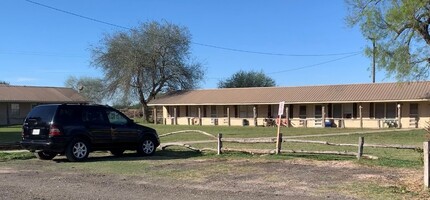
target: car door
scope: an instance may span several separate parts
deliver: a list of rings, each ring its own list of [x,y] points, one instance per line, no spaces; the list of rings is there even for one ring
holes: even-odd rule
[[[100,147],[107,147],[112,144],[112,140],[111,127],[109,122],[104,111],[101,109],[97,107],[85,107],[82,111],[82,120],[84,124],[84,125],[91,136],[92,138],[92,142],[95,146]]]
[[[106,112],[109,122],[111,126],[113,143],[118,144],[126,144],[137,143],[138,139],[138,131],[134,125],[134,123],[129,119],[119,112],[115,110],[109,108]]]

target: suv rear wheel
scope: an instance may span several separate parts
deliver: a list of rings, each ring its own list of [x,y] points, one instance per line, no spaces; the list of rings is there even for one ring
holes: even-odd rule
[[[152,155],[154,154],[156,149],[155,140],[153,138],[147,137],[140,141],[138,145],[137,152],[139,155],[146,156]]]
[[[90,147],[87,141],[83,139],[77,138],[76,138],[72,140],[67,147],[66,150],[65,154],[68,160],[72,162],[77,162],[85,160],[88,156],[89,155]]]
[[[57,153],[46,151],[39,151],[41,152],[37,152],[36,151],[35,156],[41,160],[52,160],[57,154]]]

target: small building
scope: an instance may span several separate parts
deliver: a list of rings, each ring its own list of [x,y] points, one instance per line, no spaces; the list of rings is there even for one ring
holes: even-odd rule
[[[56,103],[88,103],[88,101],[76,91],[70,88],[52,87],[45,87],[23,86],[13,86],[0,84],[0,125],[5,125],[22,124],[26,116],[34,106],[41,104]]]
[[[279,103],[285,101],[285,107],[280,124],[291,127],[322,127],[375,128],[393,127],[402,128],[421,128],[426,126],[426,122],[430,120],[430,82],[356,84],[286,87],[236,88],[181,91],[165,95],[151,101],[148,105],[153,107],[153,114],[156,123],[187,125],[253,126],[274,125],[277,119]]]

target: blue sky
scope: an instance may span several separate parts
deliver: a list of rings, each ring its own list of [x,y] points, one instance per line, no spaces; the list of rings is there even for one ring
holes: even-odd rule
[[[371,82],[370,72],[371,60],[363,55],[363,49],[371,43],[363,37],[357,27],[349,28],[344,21],[348,10],[343,0],[274,0],[268,1],[258,0],[205,0],[183,0],[179,1],[169,0],[124,0],[120,1],[102,0],[76,0],[72,1],[58,0],[32,0],[40,3],[88,17],[127,27],[136,27],[139,23],[154,20],[163,20],[188,27],[192,36],[191,55],[204,66],[206,73],[205,81],[200,84],[200,88],[216,88],[218,81],[229,77],[238,70],[249,70],[262,71],[274,79],[278,86],[291,86],[366,83]],[[2,27],[0,41],[0,79],[15,85],[64,86],[64,81],[70,76],[80,76],[103,77],[102,72],[91,65],[90,46],[98,44],[103,35],[126,30],[77,17],[33,4],[23,0],[1,0],[0,5],[0,23]],[[323,55],[356,52],[362,52],[356,55],[352,54],[331,56],[280,56],[256,54],[224,50],[195,44],[199,43],[249,51],[291,55]],[[384,72],[377,71],[376,82],[392,82],[394,79],[386,78]]]

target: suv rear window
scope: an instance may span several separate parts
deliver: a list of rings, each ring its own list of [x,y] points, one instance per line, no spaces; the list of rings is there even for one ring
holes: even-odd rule
[[[34,120],[38,122],[36,123],[43,124],[47,124],[51,122],[55,114],[57,107],[58,106],[38,106],[34,108],[33,108],[29,114],[27,115],[26,122],[28,122],[28,120]]]

